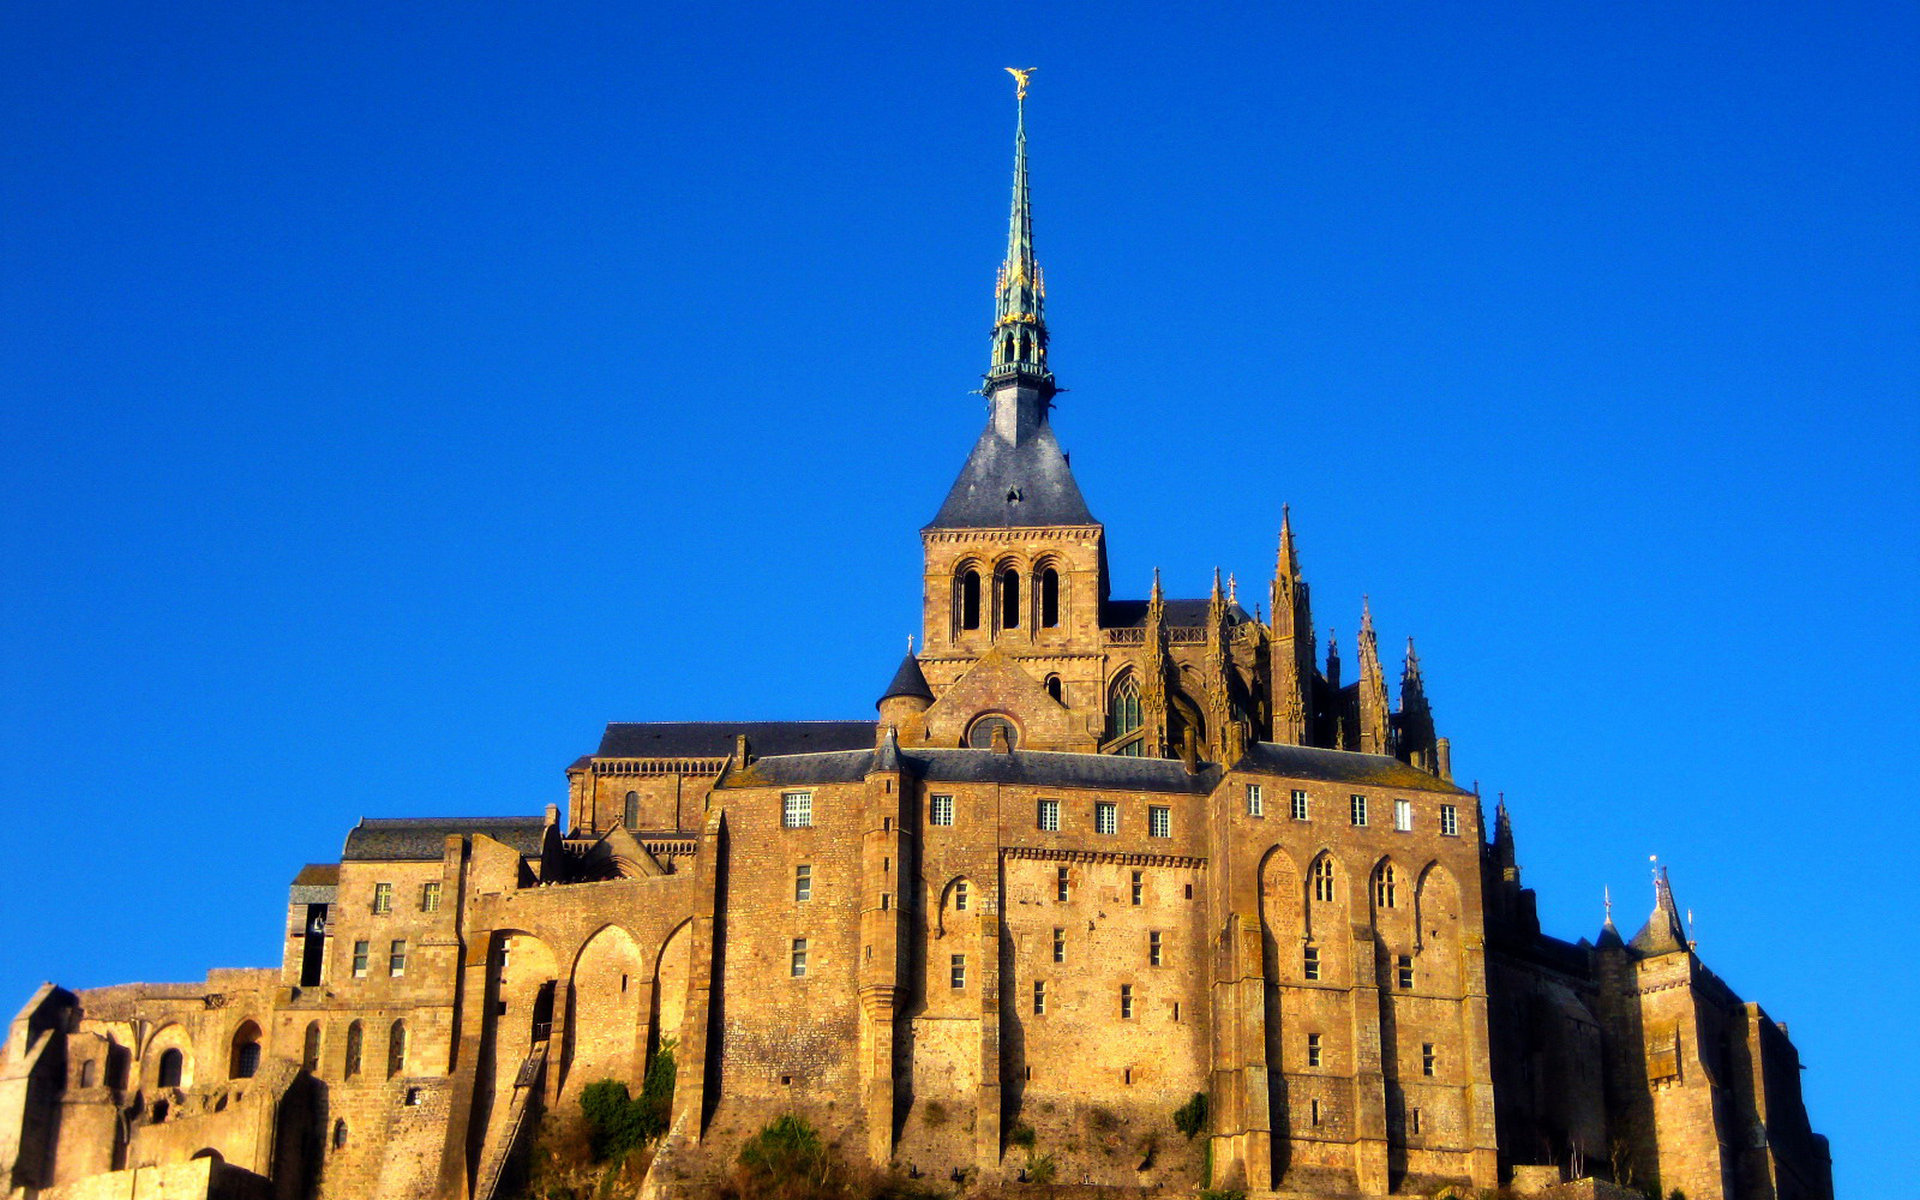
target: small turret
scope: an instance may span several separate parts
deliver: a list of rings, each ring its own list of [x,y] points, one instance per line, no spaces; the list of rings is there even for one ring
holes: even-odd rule
[[[935,698],[909,642],[908,651],[891,681],[877,702],[882,727],[902,729],[917,728],[919,718],[932,704]]]
[[[1666,866],[1658,866],[1654,875],[1655,905],[1645,925],[1631,940],[1631,947],[1642,954],[1653,955],[1685,951],[1690,948],[1672,892]]]
[[[1359,752],[1384,755],[1391,752],[1389,732],[1391,717],[1383,670],[1379,660],[1376,635],[1371,618],[1370,607],[1363,596],[1363,613],[1358,650],[1360,669],[1358,704],[1359,734]]]
[[[1283,518],[1270,597],[1272,608],[1272,638],[1269,650],[1269,672],[1272,683],[1272,740],[1288,744],[1308,744],[1312,737],[1313,710],[1314,640],[1307,583],[1301,578],[1296,544],[1290,522],[1290,508],[1283,505]],[[1333,691],[1337,690],[1337,658],[1330,661],[1329,668]]]

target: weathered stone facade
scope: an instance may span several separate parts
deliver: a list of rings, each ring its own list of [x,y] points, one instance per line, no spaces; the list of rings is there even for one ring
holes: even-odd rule
[[[773,1115],[802,1114],[853,1160],[972,1182],[1019,1179],[1032,1154],[1050,1155],[1064,1184],[1188,1192],[1202,1182],[1293,1196],[1468,1195],[1503,1183],[1525,1193],[1602,1196],[1681,1188],[1693,1200],[1824,1200],[1832,1195],[1825,1142],[1809,1129],[1787,1031],[1708,972],[1681,930],[1664,877],[1646,930],[1571,945],[1539,931],[1503,805],[1487,829],[1479,796],[1455,786],[1410,645],[1393,709],[1370,615],[1362,615],[1355,681],[1343,684],[1336,650],[1321,661],[1291,522],[1284,519],[1265,620],[1216,577],[1205,599],[1112,599],[1104,539],[1053,435],[1043,285],[1032,252],[1023,123],[987,391],[993,415],[938,515],[924,530],[923,633],[866,722],[609,725],[598,750],[568,766],[566,805],[529,817],[362,821],[335,862],[305,867],[292,882],[280,968],[213,972],[204,984],[38,991],[12,1024],[0,1068],[0,1177],[8,1197],[494,1198],[541,1114],[571,1114],[585,1085],[609,1077],[635,1087],[666,1044],[678,1065],[672,1120],[647,1183],[653,1195],[699,1194]],[[1171,1120],[1198,1093],[1209,1099],[1207,1127],[1190,1141]]]

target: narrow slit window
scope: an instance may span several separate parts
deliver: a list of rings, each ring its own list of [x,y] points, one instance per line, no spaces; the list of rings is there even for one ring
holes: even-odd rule
[[[1308,981],[1318,981],[1321,977],[1321,965],[1319,951],[1317,947],[1309,945],[1304,948],[1303,955],[1303,976]]]
[[[1135,870],[1131,872],[1130,885],[1130,901],[1132,905],[1139,906],[1143,904],[1144,896],[1144,871]]]
[[[969,910],[969,884],[963,880],[955,884],[953,890],[953,905],[956,912]]]
[[[1409,1131],[1411,1134],[1418,1135],[1422,1132],[1421,1127],[1421,1111],[1418,1107],[1411,1109],[1409,1116]]]
[[[1033,984],[1033,1011],[1035,1015],[1043,1015],[1046,1011],[1046,985],[1044,980],[1036,980]]]
[[[808,940],[804,938],[794,938],[791,943],[790,976],[794,978],[801,978],[806,976],[808,968]]]
[[[1436,1046],[1431,1043],[1425,1043],[1421,1045],[1422,1065],[1422,1075],[1428,1077],[1435,1076],[1437,1063]]]
[[[1310,1101],[1310,1124],[1318,1128],[1322,1123],[1321,1102],[1318,1098]]]
[[[1052,931],[1052,961],[1056,963],[1064,963],[1066,959],[1066,945],[1065,932],[1063,928],[1056,927]]]
[[[955,990],[963,990],[966,985],[966,956],[962,954],[955,954],[950,956],[950,987]]]
[[[810,864],[798,864],[795,869],[795,881],[794,898],[796,902],[811,901],[813,886],[812,869]]]
[[[1163,966],[1163,946],[1162,931],[1155,930],[1149,932],[1149,965],[1156,967]]]
[[[1056,879],[1056,898],[1058,902],[1068,902],[1070,894],[1070,879],[1068,867],[1062,866],[1057,868]]]
[[[623,817],[625,826],[630,830],[637,829],[639,824],[640,800],[638,792],[631,790],[625,793]]]
[[[1414,969],[1412,956],[1406,955],[1399,955],[1396,962],[1396,980],[1398,988],[1402,990],[1411,990],[1414,986]]]
[[[1120,985],[1120,1015],[1122,1019],[1133,1019],[1133,990],[1132,985]]]
[[[1000,600],[1000,614],[1002,627],[1008,629],[1020,628],[1020,596],[1021,592],[1020,575],[1016,570],[1008,569],[1000,574],[1001,593]]]
[[[1322,1064],[1322,1039],[1319,1033],[1309,1033],[1306,1040],[1307,1066],[1311,1068],[1319,1068]]]

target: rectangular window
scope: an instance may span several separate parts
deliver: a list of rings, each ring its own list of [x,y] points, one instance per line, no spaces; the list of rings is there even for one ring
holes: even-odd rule
[[[1052,932],[1052,960],[1056,963],[1064,963],[1066,946],[1065,937],[1065,930],[1061,928],[1054,928]]]
[[[1440,830],[1443,836],[1458,836],[1458,821],[1457,806],[1450,804],[1442,804],[1440,808]]]
[[[1113,802],[1096,802],[1095,807],[1095,828],[1097,834],[1110,835],[1117,833],[1117,805]]]
[[[930,800],[930,824],[937,826],[952,826],[954,814],[954,798],[950,795],[933,795]]]
[[[367,977],[369,970],[370,946],[369,940],[358,940],[353,943],[352,976],[359,978]]]
[[[1131,985],[1120,985],[1120,1015],[1122,1019],[1131,1019],[1133,1015],[1133,990]]]
[[[1067,902],[1069,898],[1069,868],[1062,866],[1057,868],[1056,881],[1056,899],[1060,902]]]
[[[1163,965],[1163,942],[1161,930],[1149,932],[1149,965],[1158,967]]]
[[[1316,1068],[1322,1066],[1322,1048],[1321,1035],[1317,1033],[1308,1033],[1307,1038],[1307,1067]]]
[[[1297,821],[1305,821],[1309,819],[1309,800],[1308,793],[1304,790],[1295,789],[1291,792],[1290,807],[1290,818]]]
[[[1304,948],[1303,965],[1303,974],[1305,979],[1309,981],[1318,981],[1321,977],[1320,973],[1321,967],[1318,948],[1310,945]]]
[[[372,912],[376,914],[389,914],[392,910],[392,883],[380,882],[375,885],[372,907]]]
[[[1043,1015],[1046,1010],[1046,986],[1045,981],[1035,980],[1033,986],[1033,1012],[1037,1015]]]
[[[1417,1107],[1410,1110],[1409,1123],[1409,1130],[1412,1134],[1417,1135],[1421,1133],[1421,1111]]]
[[[1412,957],[1407,955],[1399,955],[1397,959],[1397,986],[1404,990],[1411,990],[1414,985],[1414,970]]]
[[[1057,832],[1060,827],[1060,802],[1056,799],[1040,799],[1038,803],[1037,826],[1040,831],[1049,832]]]
[[[1170,838],[1170,808],[1163,806],[1150,806],[1148,811],[1149,819],[1149,836],[1156,838]]]
[[[966,985],[966,958],[964,954],[952,954],[950,960],[950,986],[956,990],[964,989]]]
[[[1412,801],[1404,799],[1395,799],[1394,804],[1394,827],[1396,831],[1407,832],[1413,830],[1413,816]]]
[[[1361,794],[1353,794],[1350,798],[1350,823],[1356,827],[1364,827],[1368,825],[1367,797]]]
[[[438,881],[425,883],[422,887],[420,901],[420,911],[427,913],[435,913],[439,910],[442,896],[442,884]]]
[[[791,944],[790,975],[794,978],[806,977],[808,966],[808,942],[806,938],[794,938]]]
[[[405,977],[407,961],[407,941],[403,939],[395,939],[390,942],[389,965],[389,974],[393,977]]]
[[[1252,817],[1264,817],[1264,807],[1262,787],[1258,784],[1250,784],[1246,786],[1247,809],[1248,815]]]
[[[810,864],[798,864],[795,869],[795,880],[794,899],[798,902],[811,901],[813,883]]]
[[[1321,1113],[1321,1101],[1317,1099],[1313,1099],[1310,1103],[1310,1121],[1313,1126],[1320,1126],[1322,1122]]]
[[[812,796],[810,792],[787,792],[782,795],[782,826],[789,829],[808,828],[812,826]]]
[[[952,893],[955,911],[967,911],[969,907],[969,884],[963,880],[955,882]]]
[[[1144,894],[1144,872],[1139,870],[1133,870],[1130,876],[1130,901],[1132,905],[1139,906],[1143,904]]]
[[[1436,1073],[1437,1056],[1434,1043],[1426,1043],[1421,1045],[1422,1061],[1422,1076],[1433,1077]]]

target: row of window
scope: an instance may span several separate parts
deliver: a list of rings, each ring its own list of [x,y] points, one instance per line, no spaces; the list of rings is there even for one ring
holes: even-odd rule
[[[388,956],[388,976],[395,978],[405,977],[408,953],[408,941],[404,938],[390,940]],[[356,978],[368,978],[371,953],[369,940],[361,939],[353,942],[352,975]]]
[[[1041,628],[1055,628],[1061,624],[1061,598],[1059,573],[1053,566],[1044,566],[1033,574],[1031,592],[1033,612],[1023,615],[1022,595],[1023,583],[1020,570],[1010,565],[1001,568],[994,575],[995,602],[992,617],[998,629],[1018,629],[1024,619],[1030,619]],[[969,566],[962,569],[956,578],[954,602],[957,628],[968,631],[981,629],[984,618],[982,575],[977,568]]]
[[[1323,1068],[1324,1064],[1324,1047],[1322,1034],[1310,1032],[1306,1034],[1306,1066],[1311,1069]],[[1438,1058],[1436,1044],[1432,1043],[1421,1043],[1421,1073],[1423,1077],[1434,1077],[1437,1073]]]
[[[1382,863],[1374,871],[1371,884],[1372,901],[1375,906],[1390,909],[1397,908],[1400,891],[1398,872],[1392,863]],[[1334,863],[1332,858],[1323,856],[1315,861],[1310,870],[1311,892],[1313,899],[1320,902],[1331,902],[1337,898]]]
[[[440,908],[442,896],[442,882],[432,881],[421,885],[418,906],[421,913],[436,913]],[[371,911],[377,915],[385,915],[393,912],[394,896],[393,884],[378,881],[375,885]]]
[[[387,1066],[387,1078],[393,1078],[406,1070],[408,1046],[408,1032],[403,1019],[396,1019],[389,1027]],[[354,1078],[362,1072],[364,1031],[361,1021],[355,1020],[347,1026],[342,1074],[346,1078]],[[301,1065],[311,1073],[318,1073],[321,1054],[321,1028],[319,1022],[311,1022],[305,1033]]]
[[[1414,828],[1413,801],[1396,798],[1393,802],[1393,829],[1399,832],[1411,832]],[[1370,823],[1369,799],[1365,794],[1350,794],[1349,805],[1349,822],[1356,827],[1367,827]],[[1311,821],[1311,797],[1305,790],[1293,789],[1289,799],[1289,817],[1297,821]],[[1443,836],[1459,836],[1458,808],[1453,804],[1440,804],[1439,809],[1439,830]],[[1265,802],[1263,785],[1247,784],[1245,793],[1248,816],[1259,818],[1265,816]]]

